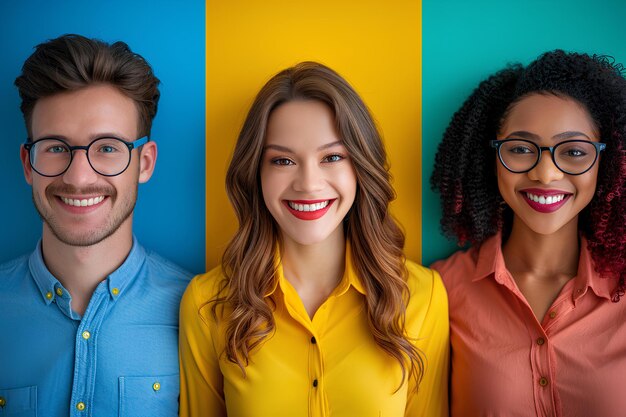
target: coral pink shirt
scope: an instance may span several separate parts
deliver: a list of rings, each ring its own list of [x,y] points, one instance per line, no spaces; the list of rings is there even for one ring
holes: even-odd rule
[[[484,242],[479,249],[473,248],[466,252],[458,252],[446,260],[436,262],[432,267],[440,272],[448,292],[452,351],[451,362],[451,417],[493,416],[608,417],[626,416],[626,298],[615,304],[610,298],[617,281],[599,277],[593,268],[591,257],[583,238],[577,276],[565,285],[543,319],[539,322],[505,266],[501,248],[501,236],[497,235]]]

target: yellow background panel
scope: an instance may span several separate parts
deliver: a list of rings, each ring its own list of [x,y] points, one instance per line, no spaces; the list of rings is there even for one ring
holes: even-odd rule
[[[206,4],[206,187],[207,269],[215,266],[236,227],[236,220],[224,190],[225,174],[240,127],[257,92],[268,79],[280,70],[304,60],[318,61],[331,67],[348,80],[368,105],[376,120],[385,142],[398,199],[392,206],[392,212],[401,223],[407,235],[406,257],[420,261],[421,254],[421,0],[383,2],[376,0],[322,0],[310,1],[208,0]]]

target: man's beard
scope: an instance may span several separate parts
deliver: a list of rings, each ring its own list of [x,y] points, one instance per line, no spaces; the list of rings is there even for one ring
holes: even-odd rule
[[[59,241],[70,246],[85,247],[95,245],[101,242],[115,233],[128,218],[132,215],[136,201],[138,187],[137,183],[125,200],[118,201],[116,190],[112,186],[110,189],[96,188],[90,188],[79,191],[72,187],[65,186],[55,187],[51,186],[46,189],[46,199],[54,204],[53,200],[58,199],[55,195],[61,193],[78,195],[82,194],[101,195],[106,195],[112,202],[113,208],[105,220],[104,224],[97,229],[91,230],[81,234],[78,234],[70,228],[61,226],[53,213],[52,209],[48,208],[44,205],[40,195],[33,193],[33,202],[40,217],[45,222],[52,233]]]

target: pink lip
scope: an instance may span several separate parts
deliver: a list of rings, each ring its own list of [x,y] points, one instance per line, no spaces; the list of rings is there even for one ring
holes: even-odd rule
[[[97,209],[107,201],[109,197],[107,196],[99,203],[89,206],[71,206],[64,203],[60,196],[56,196],[59,205],[65,210],[73,214],[86,214],[91,212]],[[95,198],[96,196],[92,197],[84,196],[71,197],[63,196],[67,198],[78,199],[84,199]]]
[[[569,199],[573,194],[564,191],[556,190],[534,189],[525,189],[520,191],[520,192],[524,199],[530,207],[537,211],[541,213],[551,213],[556,211],[562,207]],[[550,196],[563,194],[564,196],[563,200],[550,204],[541,204],[532,200],[528,198],[527,193],[530,193],[539,196]]]
[[[286,206],[290,213],[300,220],[304,220],[309,221],[318,219],[325,215],[332,205],[337,199],[331,199],[329,200],[323,199],[319,200],[283,200],[283,204]],[[328,205],[322,209],[314,211],[304,212],[306,211],[298,211],[291,208],[288,203],[290,201],[297,204],[314,204],[322,202],[329,201]]]

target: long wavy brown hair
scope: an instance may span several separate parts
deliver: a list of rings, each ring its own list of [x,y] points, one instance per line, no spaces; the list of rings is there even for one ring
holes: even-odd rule
[[[258,94],[242,127],[227,174],[226,188],[239,222],[239,228],[224,252],[222,263],[225,279],[222,283],[220,295],[212,301],[214,315],[218,305],[228,306],[229,313],[223,316],[226,327],[226,344],[225,353],[230,361],[239,365],[244,375],[252,350],[274,331],[273,304],[271,297],[265,297],[276,284],[274,255],[280,235],[276,224],[264,203],[259,175],[268,121],[272,111],[282,104],[296,100],[316,100],[326,104],[334,111],[336,128],[351,158],[357,176],[357,193],[352,208],[344,221],[346,237],[350,242],[353,263],[366,292],[366,310],[372,334],[377,344],[401,364],[403,384],[408,373],[419,382],[425,369],[422,354],[410,341],[405,331],[405,314],[409,293],[406,281],[407,274],[403,252],[404,234],[389,213],[388,205],[396,196],[391,186],[386,155],[381,138],[370,113],[361,98],[343,78],[326,66],[312,62],[304,62],[280,72],[268,81]]]

